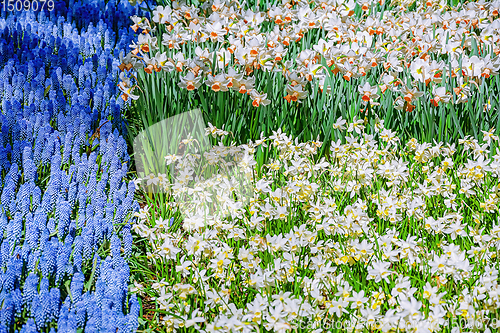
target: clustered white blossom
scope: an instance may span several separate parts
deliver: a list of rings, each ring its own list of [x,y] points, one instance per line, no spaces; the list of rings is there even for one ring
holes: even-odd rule
[[[162,280],[137,282],[131,290],[154,297],[158,309],[167,311],[159,322],[168,332],[189,326],[203,332],[258,332],[264,328],[271,331],[286,332],[307,326],[311,332],[322,332],[336,323],[343,322],[342,331],[352,332],[361,330],[436,332],[451,325],[452,332],[458,332],[457,320],[472,321],[488,333],[497,329],[494,319],[500,308],[498,248],[500,244],[499,195],[500,153],[489,159],[490,149],[498,149],[498,139],[493,130],[484,133],[483,143],[466,136],[459,144],[465,149],[463,155],[458,155],[456,145],[419,143],[414,139],[403,145],[390,130],[384,128],[384,122],[375,115],[377,122],[375,135],[365,134],[363,124],[355,120],[349,124],[340,117],[334,126],[339,130],[347,130],[346,143],[333,142],[328,156],[317,158],[320,141],[300,143],[279,130],[269,137],[245,145],[247,153],[253,156],[259,145],[266,146],[276,153],[276,157],[262,167],[260,177],[254,180],[254,194],[247,207],[237,207],[237,213],[223,217],[212,215],[213,223],[186,229],[187,220],[181,221],[182,228],[172,228],[162,219],[152,221],[148,206],[138,213],[134,230],[149,241],[149,258],[166,272]],[[210,125],[206,134],[217,133],[217,129]],[[238,203],[226,197],[228,205]]]

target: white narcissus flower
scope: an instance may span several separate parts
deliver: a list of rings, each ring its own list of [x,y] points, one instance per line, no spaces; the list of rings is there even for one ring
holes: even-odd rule
[[[267,51],[260,52],[256,59],[253,66],[257,66],[257,68],[262,70],[263,71],[270,71],[275,67],[276,67],[273,56],[272,55],[272,50],[265,50]]]
[[[347,127],[343,126],[346,124],[346,120],[344,119],[340,116],[333,125],[333,127],[334,129],[343,130]]]
[[[398,314],[402,317],[408,315],[410,315],[410,317],[417,317],[417,318],[421,315],[420,311],[419,311],[422,305],[422,302],[418,301],[412,296],[408,297],[410,298],[404,297],[400,297],[399,302],[403,310],[401,314]]]
[[[281,8],[273,6],[274,7],[270,9],[268,13],[268,17],[272,20],[274,20],[274,23],[279,25],[284,23],[283,20],[284,13],[283,8]]]
[[[480,77],[483,71],[483,68],[485,63],[483,59],[478,57],[479,56],[473,55],[475,56],[469,57],[465,56],[463,60],[462,61],[462,70],[465,74],[466,75],[472,77]]]
[[[164,24],[170,20],[170,18],[172,11],[170,7],[157,6],[153,11],[153,14],[152,21],[156,23]]]
[[[205,134],[206,136],[211,135],[215,138],[219,130],[209,122],[208,125],[208,126],[205,130]]]
[[[232,88],[234,83],[233,84],[233,80],[239,81],[243,79],[243,75],[245,74],[237,72],[234,67],[230,67],[228,70],[228,72],[226,75],[226,79],[228,79],[230,81],[227,86],[228,88]]]
[[[390,68],[396,72],[399,73],[403,72],[403,68],[401,65],[401,59],[400,61],[401,52],[392,50],[387,54],[387,62],[384,63],[384,69],[388,70]]]
[[[185,58],[183,53],[181,52],[177,52],[173,57],[173,62],[177,71],[180,72],[182,71],[184,65],[185,66],[187,62],[187,61]]]
[[[288,95],[284,97],[288,102],[292,101],[301,103],[300,99],[301,100],[307,98],[308,94],[308,92],[304,90],[303,91],[303,86],[300,84],[292,85],[290,84],[286,86],[286,91]]]
[[[365,303],[368,301],[368,297],[363,296],[365,295],[364,289],[359,292],[353,291],[353,296],[349,297],[347,300],[352,302],[350,308],[353,309],[362,307],[364,303]]]
[[[131,52],[136,55],[139,51],[147,53],[153,50],[157,50],[157,37],[151,37],[150,33],[143,34],[141,33],[138,37],[138,42],[136,43],[131,44],[130,47],[135,49]]]
[[[488,54],[483,60],[484,62],[482,70],[481,77],[485,78],[489,78],[494,75],[498,75],[499,73],[500,65],[497,60],[495,63],[491,58],[492,57]]]
[[[198,324],[199,323],[205,322],[205,319],[202,317],[198,316],[198,314],[199,310],[197,309],[193,311],[190,319],[186,320],[184,323],[184,325],[186,328],[193,327],[198,330],[200,328]]]
[[[136,217],[138,217],[141,221],[145,221],[147,220],[149,216],[149,212],[148,212],[150,207],[146,205],[147,206],[145,206],[138,211],[140,212],[135,212],[133,216]]]
[[[123,55],[124,51],[120,51],[119,58],[120,64],[118,67],[122,72],[125,70],[129,71],[133,68],[134,68],[137,62],[137,58],[136,58],[132,56],[132,52],[129,52],[124,58]],[[120,73],[120,79],[124,80]],[[141,66],[139,67],[142,67],[142,63]]]
[[[230,81],[226,78],[224,73],[221,73],[215,76],[215,77],[211,75],[207,75],[207,80],[206,78],[205,84],[211,88],[212,90],[216,92],[221,91],[228,91],[228,89],[227,85],[228,85]]]
[[[229,134],[229,132],[219,129],[214,126],[209,122],[207,128],[205,128],[205,134],[206,136],[210,135],[215,138],[217,136],[221,136],[223,137]],[[205,154],[207,154],[206,152]],[[208,155],[210,155],[209,153]]]
[[[218,68],[224,68],[229,65],[229,64],[231,61],[231,53],[227,49],[223,48],[222,49],[216,52],[217,69]]]
[[[204,219],[204,217],[199,214],[192,216],[187,216],[183,221],[183,227],[186,231],[190,232],[201,229],[205,224]]]
[[[462,42],[458,41],[449,40],[448,43],[442,43],[442,47],[440,51],[441,53],[450,55],[457,56],[457,58],[460,53],[463,53],[463,49],[461,47],[461,43]],[[447,36],[443,35],[443,39]]]
[[[245,53],[249,54],[250,58],[255,59],[258,55],[260,51],[262,51],[265,46],[265,41],[262,35],[253,35],[251,36],[246,36],[245,39],[246,40],[244,49]]]
[[[161,69],[157,64],[157,59],[154,57],[150,58],[146,53],[143,57],[143,60],[146,66],[144,67],[144,71],[149,74],[152,74],[153,70],[157,71],[157,72],[161,70]]]
[[[165,156],[166,164],[167,165],[169,165],[177,161],[181,158],[181,156],[173,154],[171,155],[169,155]]]
[[[196,46],[195,51],[195,56],[201,60],[202,61],[211,61],[213,56],[213,55],[208,49],[208,48],[203,49],[198,46]]]
[[[162,69],[165,71],[172,72],[175,68],[175,64],[174,64],[172,59],[168,58],[166,52],[164,52],[161,54],[158,52],[155,57],[157,62],[157,65]]]
[[[135,182],[134,183],[135,188],[138,189],[139,189],[140,184],[141,185],[142,180],[141,178],[137,178],[131,181]]]
[[[118,86],[120,90],[123,94],[121,96],[124,101],[127,101],[129,97],[134,100],[137,100],[140,96],[131,94],[134,88],[135,87],[131,87],[127,86],[125,82],[120,82],[118,85]]]
[[[371,267],[368,268],[368,275],[367,279],[374,279],[376,283],[380,283],[382,279],[389,283],[389,276],[393,274],[393,272],[389,270],[390,262],[380,261],[376,261],[372,263]]]
[[[411,89],[405,86],[401,89],[401,91],[404,95],[403,99],[407,102],[410,103],[414,100],[413,99],[421,97],[424,93],[421,91],[417,91],[416,87]]]
[[[136,15],[132,16],[130,18],[134,23],[135,24],[130,27],[135,31],[136,33],[139,28],[144,29],[150,28],[147,18],[143,17],[139,17]],[[134,7],[135,5],[135,0],[133,5]],[[140,3],[144,0],[139,0],[141,1]]]
[[[494,136],[495,130],[495,128],[493,128],[488,131],[489,132],[484,131],[480,131],[483,133],[483,141],[484,141],[489,144],[491,144],[491,140],[498,141],[499,139],[499,137],[495,135]]]
[[[181,41],[176,35],[168,33],[163,33],[162,38],[162,45],[164,45],[168,47],[170,49],[174,49],[179,50],[180,48],[180,43]]]
[[[363,86],[359,86],[358,89],[359,93],[362,94],[362,99],[363,103],[365,103],[372,102],[380,97],[377,93],[378,87],[376,86],[372,87],[367,81]]]
[[[253,155],[245,154],[244,154],[242,159],[239,163],[238,165],[241,167],[246,168],[255,166],[258,163],[254,160]]]
[[[439,88],[433,87],[433,91],[434,97],[435,98],[431,99],[431,103],[436,107],[437,107],[439,102],[441,101],[445,103],[450,101],[451,96],[449,92],[447,92],[445,87],[437,87]]]
[[[260,94],[258,93],[254,90],[253,89],[250,93],[250,97],[251,97],[253,101],[252,104],[255,107],[259,107],[261,104],[265,106],[270,104],[271,103],[270,100],[267,99],[267,95],[266,93]]]
[[[357,117],[355,116],[352,123],[350,123],[348,128],[347,131],[347,132],[351,133],[350,132],[354,131],[359,134],[364,130],[365,126],[363,125],[364,121],[363,119],[357,119]]]
[[[148,186],[152,184],[157,185],[157,184],[159,180],[155,175],[151,173],[147,177],[147,184]]]
[[[242,94],[248,94],[253,90],[255,83],[255,77],[253,76],[251,77],[244,77],[239,80],[235,77],[232,81],[232,86],[231,88],[238,92]]]
[[[121,83],[123,83],[123,87],[126,88],[130,87],[131,85],[131,81],[129,77],[125,76],[125,73],[123,72],[121,72],[119,76]]]
[[[195,77],[195,76],[192,72],[188,72],[186,76],[180,78],[181,82],[179,82],[178,86],[189,91],[195,90],[196,89],[200,87],[202,83],[201,82],[202,77],[201,76]]]
[[[279,44],[278,46],[272,49],[272,54],[274,58],[275,61],[282,61],[284,56],[287,54],[288,50],[288,48],[285,49],[282,44]]]
[[[144,286],[136,281],[135,282],[134,280],[133,285],[129,286],[129,291],[132,293],[137,293],[142,296],[146,293],[144,293],[145,288]]]
[[[224,42],[224,37],[227,33],[227,29],[223,28],[221,22],[217,21],[216,23],[210,24],[211,23],[206,24],[204,28],[205,28],[212,42],[220,42],[220,43]]]
[[[417,59],[411,62],[410,69],[411,74],[415,80],[419,81],[420,82],[425,82],[426,80],[431,78],[431,73],[429,72],[430,66],[428,62],[420,58],[417,58]]]
[[[162,245],[161,245],[157,248],[158,254],[159,255],[165,259],[169,260],[173,260],[175,259],[177,255],[177,254],[182,250],[173,245],[173,244],[169,238],[167,238]]]

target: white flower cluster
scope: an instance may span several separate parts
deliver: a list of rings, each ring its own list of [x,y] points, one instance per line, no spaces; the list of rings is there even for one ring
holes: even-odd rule
[[[140,211],[134,230],[147,240],[151,262],[161,268],[158,279],[142,285],[136,284],[133,290],[154,298],[158,308],[167,311],[160,323],[169,332],[188,326],[204,332],[256,332],[265,329],[278,332],[287,332],[305,325],[313,332],[321,332],[338,322],[349,320],[350,325],[342,328],[349,333],[364,330],[428,332],[439,331],[457,320],[471,320],[488,324],[486,331],[495,328],[490,319],[498,312],[500,301],[498,249],[500,242],[499,197],[500,154],[489,159],[490,149],[499,149],[494,131],[484,132],[483,144],[469,137],[459,141],[465,152],[457,156],[455,146],[441,143],[421,144],[413,140],[403,145],[375,114],[378,123],[375,135],[365,134],[363,125],[356,120],[349,125],[339,117],[335,127],[348,132],[347,143],[333,142],[330,154],[319,159],[315,156],[322,142],[299,143],[279,130],[257,142],[273,151],[276,157],[262,167],[248,207],[236,206],[233,214],[224,218],[216,214],[210,216],[212,223],[199,225],[188,218],[181,221],[183,228],[172,228],[162,219],[153,221],[147,207]],[[247,153],[254,153],[258,144],[250,142],[246,147]],[[206,134],[218,131],[211,125]]]

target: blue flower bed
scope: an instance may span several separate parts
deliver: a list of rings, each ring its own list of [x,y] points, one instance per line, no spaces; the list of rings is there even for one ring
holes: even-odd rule
[[[139,304],[136,297],[128,297],[129,267],[126,260],[133,250],[129,219],[131,213],[139,208],[134,198],[134,183],[126,181],[130,160],[124,135],[125,125],[120,115],[126,106],[118,96],[118,57],[120,50],[126,52],[133,37],[129,17],[140,12],[126,2],[82,1],[57,2],[53,12],[35,12],[2,13],[0,20],[0,308],[0,332],[116,332],[132,332],[138,328]]]

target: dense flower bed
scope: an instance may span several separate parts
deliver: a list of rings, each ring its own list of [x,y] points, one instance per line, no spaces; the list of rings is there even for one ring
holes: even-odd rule
[[[132,332],[138,328],[139,303],[135,297],[127,297],[129,269],[126,259],[131,253],[132,239],[128,217],[139,206],[134,200],[134,184],[125,182],[130,160],[124,136],[125,127],[121,115],[124,105],[120,98],[117,102],[118,53],[126,48],[132,32],[123,18],[138,13],[138,9],[126,3],[117,5],[103,1],[72,1],[58,3],[54,12],[1,13],[0,26],[0,254],[0,332],[74,332],[84,327],[86,332]]]
[[[498,137],[486,131],[481,141],[465,137],[459,145],[418,143],[415,139],[402,146],[394,132],[387,129],[379,118],[375,135],[366,134],[363,124],[356,121],[349,124],[340,117],[337,130],[346,131],[347,143],[333,142],[329,158],[317,156],[321,141],[301,143],[279,130],[269,137],[242,146],[244,154],[239,165],[251,171],[255,168],[254,152],[262,146],[269,147],[276,157],[262,166],[248,207],[235,198],[229,182],[220,176],[205,180],[191,167],[196,155],[187,153],[175,157],[175,164],[182,165],[172,178],[161,175],[137,181],[144,190],[153,185],[168,189],[165,201],[176,212],[179,198],[186,192],[192,193],[200,208],[217,201],[221,212],[228,210],[230,214],[209,213],[187,214],[173,225],[161,213],[162,201],[155,200],[135,214],[139,219],[132,229],[145,240],[149,269],[156,273],[152,280],[135,281],[132,291],[153,299],[160,312],[153,322],[161,331],[170,332],[184,328],[204,332],[258,332],[264,329],[277,332],[323,332],[333,328],[340,332],[460,332],[459,327],[491,332],[500,326],[497,320],[499,306],[498,249],[500,242],[499,195],[500,155],[498,151]],[[223,157],[235,146],[217,145],[212,152],[215,163],[224,164]],[[215,128],[207,128],[208,133],[221,133]],[[489,159],[490,150],[498,153]]]
[[[158,6],[152,11],[151,18],[135,17],[132,28],[141,33],[131,46],[131,51],[123,60],[121,70],[137,70],[138,86],[147,93],[140,92],[125,79],[120,85],[124,98],[135,98],[143,114],[152,119],[162,111],[172,116],[171,109],[180,112],[172,96],[183,96],[182,108],[203,107],[211,116],[211,122],[218,127],[233,125],[231,129],[245,143],[248,137],[256,141],[263,130],[266,136],[280,126],[290,134],[306,140],[313,140],[319,135],[326,138],[322,153],[329,147],[332,123],[340,115],[347,119],[374,111],[384,118],[389,128],[397,130],[405,141],[413,138],[430,142],[433,138],[455,142],[466,135],[480,136],[480,131],[499,127],[500,122],[494,110],[498,107],[498,99],[493,98],[500,90],[498,75],[500,64],[498,1],[474,1],[455,7],[448,7],[445,1],[412,1],[414,9],[399,1],[319,1],[284,1],[280,4],[269,3],[259,10],[242,1],[205,2],[200,6],[189,6],[181,2],[173,2],[172,6]],[[164,101],[165,108],[154,104],[155,99]],[[164,79],[167,85],[157,85],[158,78]],[[154,98],[137,99],[140,95],[158,97]]]

